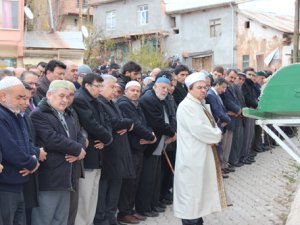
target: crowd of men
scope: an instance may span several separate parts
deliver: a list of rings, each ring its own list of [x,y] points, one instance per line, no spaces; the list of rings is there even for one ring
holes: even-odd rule
[[[177,123],[176,114],[177,108],[190,92],[201,90],[218,127],[222,132],[222,138],[217,145],[218,157],[220,161],[224,179],[238,167],[255,162],[255,157],[258,152],[269,150],[276,144],[267,136],[263,142],[261,138],[262,131],[255,123],[254,119],[243,117],[242,107],[257,108],[261,89],[270,73],[247,68],[243,72],[233,69],[225,70],[222,66],[215,67],[211,73],[204,71],[199,72],[204,86],[194,87],[188,79],[193,75],[187,66],[178,64],[174,69],[154,68],[148,77],[141,77],[142,67],[134,62],[128,62],[121,69],[116,63],[104,68],[93,70],[86,64],[78,65],[71,61],[52,60],[47,63],[42,62],[28,70],[21,68],[0,69],[0,128],[2,137],[0,147],[0,225],[109,225],[126,223],[137,224],[149,217],[155,217],[164,212],[167,205],[172,204],[173,198],[173,171],[176,155]]]

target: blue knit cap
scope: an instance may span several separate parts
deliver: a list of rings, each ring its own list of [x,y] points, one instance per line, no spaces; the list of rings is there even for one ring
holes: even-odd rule
[[[155,84],[160,83],[165,83],[170,85],[171,83],[169,79],[164,75],[163,76],[158,78],[155,83]]]

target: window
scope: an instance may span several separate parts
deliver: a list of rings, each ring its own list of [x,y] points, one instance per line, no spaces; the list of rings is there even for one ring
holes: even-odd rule
[[[244,24],[245,29],[249,29],[250,27],[250,21],[246,21]]]
[[[219,17],[218,19],[214,19],[209,21],[210,29],[210,37],[214,37],[221,36],[221,20]]]
[[[82,8],[87,8],[88,6],[88,0],[77,0],[77,8],[79,8],[80,1],[82,1]]]
[[[249,67],[249,55],[243,55],[243,70],[248,67]]]
[[[116,29],[116,11],[114,10],[112,11],[106,12],[106,30],[112,30]]]
[[[148,5],[141,5],[143,6],[138,6],[138,20],[140,25],[147,25],[149,21],[149,14]]]
[[[16,67],[17,66],[17,62],[16,58],[0,58],[0,68],[12,67]]]
[[[0,28],[14,29],[18,29],[18,6],[19,3],[18,0],[0,0]]]
[[[176,28],[177,27],[176,22],[176,17],[171,17],[171,26],[172,28]]]

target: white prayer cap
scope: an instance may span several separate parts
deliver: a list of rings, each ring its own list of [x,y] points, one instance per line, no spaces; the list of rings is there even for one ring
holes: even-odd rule
[[[8,76],[4,77],[1,81],[0,79],[0,90],[3,90],[14,86],[23,85],[21,81],[16,77],[12,76]]]
[[[141,88],[141,86],[139,82],[135,81],[130,81],[126,84],[125,89],[125,90],[132,86],[139,86],[137,87]]]
[[[196,73],[192,73],[192,74],[187,76],[185,80],[185,83],[188,88],[190,88],[192,84],[193,84],[198,81],[205,81],[206,79],[206,75],[202,72],[194,72]]]

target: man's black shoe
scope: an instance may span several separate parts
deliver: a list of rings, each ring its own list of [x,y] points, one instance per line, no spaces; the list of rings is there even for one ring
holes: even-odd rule
[[[235,167],[232,163],[227,163],[228,167],[232,168],[236,168]]]
[[[223,168],[225,169],[222,169],[223,174],[227,174],[231,172],[228,170],[226,169],[228,168]]]
[[[150,217],[158,217],[159,215],[159,213],[152,211],[150,212],[139,212],[139,214],[143,215],[141,216]]]
[[[161,212],[165,212],[165,209],[162,208],[157,206],[158,207],[154,207],[153,210],[155,212],[160,213]]]
[[[242,160],[241,163],[249,165],[252,163],[250,162],[245,159],[246,160]]]
[[[257,162],[253,159],[249,158],[247,158],[247,162],[248,161],[252,163]]]
[[[271,150],[271,147],[267,145],[263,145],[263,147],[262,147],[264,151],[266,151]]]
[[[159,202],[158,206],[161,208],[166,209],[167,206],[165,206],[167,205],[161,202]]]
[[[240,162],[233,164],[233,166],[238,167],[240,167],[244,165],[244,163]]]
[[[163,204],[170,205],[173,203],[171,200],[166,199],[162,199],[161,201]]]
[[[229,176],[224,174],[223,175],[223,179],[225,179],[229,178]]]
[[[235,168],[233,167],[227,167],[226,169],[230,172],[235,172]]]
[[[262,148],[258,148],[260,149],[254,149],[254,151],[260,153],[264,151]]]

